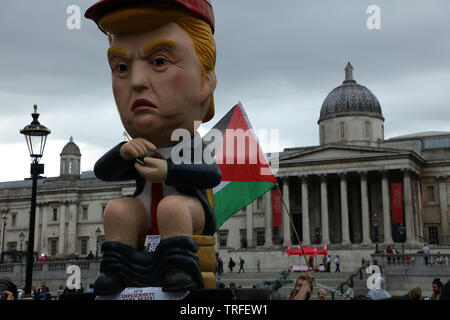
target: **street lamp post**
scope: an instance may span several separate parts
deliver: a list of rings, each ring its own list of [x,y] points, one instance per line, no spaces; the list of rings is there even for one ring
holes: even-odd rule
[[[40,175],[44,173],[44,165],[38,163],[42,157],[45,146],[47,135],[50,134],[50,130],[44,126],[40,124],[38,120],[39,116],[37,112],[37,105],[34,105],[34,113],[31,114],[33,119],[30,125],[28,125],[19,132],[25,135],[25,137],[32,162],[30,171],[32,179],[32,190],[31,205],[29,225],[29,236],[27,252],[26,278],[25,283],[25,295],[30,297],[31,293],[32,281],[34,243],[36,206],[37,186],[37,181]]]
[[[372,219],[373,229],[373,235],[374,241],[376,245],[375,253],[377,253],[379,252],[378,243],[378,225],[379,219],[376,213],[375,213]]]
[[[1,258],[1,264],[5,263],[4,262],[4,248],[5,236],[5,232],[7,220],[7,215],[8,211],[7,209],[3,209],[2,212],[2,241]]]
[[[96,259],[98,258],[99,244],[99,239],[101,235],[101,231],[99,227],[98,227],[96,231],[95,230],[96,236]]]

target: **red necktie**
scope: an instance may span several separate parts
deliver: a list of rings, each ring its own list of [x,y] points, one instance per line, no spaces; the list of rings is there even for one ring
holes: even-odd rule
[[[157,207],[160,201],[162,200],[163,196],[163,188],[162,183],[157,182],[153,182],[151,188],[151,214],[152,234],[155,235],[159,235],[159,231],[157,223]],[[162,159],[162,157],[157,153],[156,153],[151,157]]]

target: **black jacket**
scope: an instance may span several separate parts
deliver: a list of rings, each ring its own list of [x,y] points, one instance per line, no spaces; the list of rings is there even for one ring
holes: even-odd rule
[[[205,214],[205,226],[203,234],[208,235],[214,234],[216,230],[216,220],[212,209],[207,199],[205,189],[209,189],[214,187],[220,183],[221,179],[221,173],[219,168],[216,163],[211,164],[207,164],[203,162],[199,164],[194,164],[194,153],[192,149],[191,155],[192,155],[191,163],[174,164],[171,159],[166,159],[167,163],[167,174],[165,184],[175,187],[179,193],[197,197],[202,204]],[[145,185],[145,180],[134,167],[135,160],[127,160],[123,159],[120,153],[120,148],[126,142],[121,142],[109,151],[97,161],[94,167],[94,172],[97,177],[104,181],[115,181],[136,180],[136,189],[132,197],[138,196],[143,190]],[[202,152],[207,147],[202,143]]]

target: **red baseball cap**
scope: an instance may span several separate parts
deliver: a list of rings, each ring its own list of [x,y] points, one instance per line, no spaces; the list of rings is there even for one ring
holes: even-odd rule
[[[136,4],[141,5],[146,3],[150,3],[155,1],[171,3],[175,3],[181,5],[190,11],[198,15],[206,21],[211,27],[212,32],[214,33],[215,22],[213,9],[210,0],[100,0],[89,8],[86,10],[85,17],[94,21],[98,25],[99,20],[105,15],[110,12],[120,8],[124,8]]]

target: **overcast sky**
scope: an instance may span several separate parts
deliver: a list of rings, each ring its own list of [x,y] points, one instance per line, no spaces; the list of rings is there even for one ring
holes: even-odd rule
[[[385,138],[425,131],[450,131],[450,0],[320,0],[213,0],[216,22],[217,63],[216,70],[218,84],[215,94],[216,114],[213,120],[201,127],[202,133],[213,126],[236,102],[241,101],[255,129],[279,129],[280,140],[279,149],[290,147],[319,145],[318,120],[322,103],[329,92],[344,81],[344,68],[349,60],[353,65],[355,80],[373,92],[380,102],[385,121]],[[2,63],[0,74],[0,181],[21,180],[29,176],[30,161],[24,137],[18,131],[30,122],[34,104],[38,104],[39,120],[51,130],[42,162],[45,166],[45,177],[59,176],[59,153],[72,135],[80,149],[82,171],[92,170],[95,162],[101,155],[123,139],[123,130],[112,95],[110,73],[106,58],[107,40],[92,21],[82,18],[80,29],[69,30],[65,24],[70,15],[66,11],[70,5],[80,6],[82,16],[93,0],[16,0],[0,2],[0,56]],[[365,13],[370,4],[380,7],[381,29],[370,30],[366,23],[371,14]],[[264,146],[265,151],[277,151]]]

